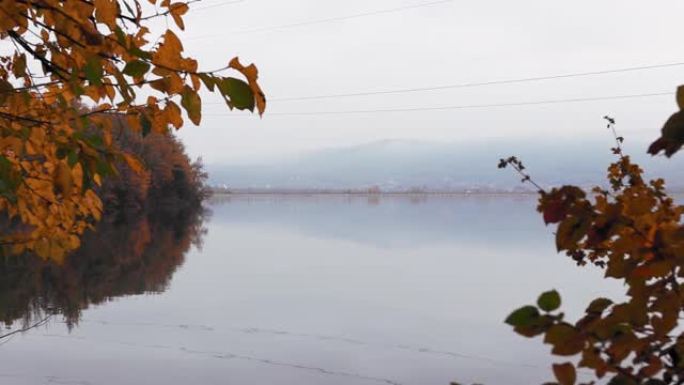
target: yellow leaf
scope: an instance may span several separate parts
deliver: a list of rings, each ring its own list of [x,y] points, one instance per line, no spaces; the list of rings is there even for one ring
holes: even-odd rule
[[[69,236],[68,241],[68,245],[69,249],[73,250],[77,249],[80,245],[80,240],[77,236],[72,234],[72,235]]]
[[[60,162],[57,167],[55,172],[54,183],[58,193],[60,193],[66,198],[70,197],[72,192],[73,182],[71,170],[69,166],[64,162]]]
[[[188,12],[189,8],[186,3],[172,3],[169,7],[170,13],[174,21],[181,30],[184,30],[185,28],[182,16],[183,15]]]
[[[42,238],[35,242],[34,249],[35,253],[42,258],[47,259],[49,259],[50,255],[50,245],[48,240],[44,238]]]
[[[144,168],[144,167],[142,163],[135,155],[128,153],[124,153],[122,154],[124,158],[124,159],[128,165],[134,172],[139,174],[143,172]]]
[[[5,152],[11,150],[14,154],[19,155],[23,153],[23,142],[20,138],[12,136],[0,138],[0,151]]]
[[[177,3],[171,3],[169,7],[172,14],[178,15],[181,16],[187,13],[189,10],[187,3],[179,2],[175,2]]]
[[[154,64],[159,64],[165,67],[173,68],[178,62],[180,58],[180,55],[183,50],[182,44],[176,35],[168,29],[164,35],[164,40],[160,45],[153,57]]]
[[[118,5],[117,1],[113,0],[94,0],[95,10],[95,16],[98,21],[104,23],[113,28],[116,24],[116,19],[118,12]]]
[[[180,108],[173,102],[169,101],[164,109],[164,112],[169,123],[173,125],[177,129],[181,128],[183,124],[183,121]]]

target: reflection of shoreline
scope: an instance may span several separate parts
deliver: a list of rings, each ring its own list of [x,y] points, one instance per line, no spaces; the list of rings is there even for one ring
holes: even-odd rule
[[[537,198],[539,193],[533,192],[480,192],[476,193],[466,192],[388,192],[373,193],[360,191],[355,192],[323,191],[315,191],[311,192],[301,191],[263,191],[261,192],[233,192],[229,193],[223,192],[218,193],[214,192],[207,201],[210,203],[218,203],[234,199],[239,200],[247,199],[246,200],[263,198],[268,199],[301,199],[314,198],[371,199],[395,198],[400,199],[404,198],[410,200],[421,200],[447,198],[453,198],[457,199],[466,198],[481,198],[485,199],[490,198],[494,199],[501,198],[517,198],[524,199]]]
[[[391,190],[383,190],[374,188],[348,189],[289,188],[239,188],[235,189],[210,187],[211,195],[214,198],[250,196],[293,196],[297,197],[320,196],[359,196],[364,197],[368,196],[391,197],[395,196],[418,197],[468,197],[472,196],[493,197],[530,196],[537,197],[540,192],[525,185],[509,189],[487,188],[469,188],[450,190],[413,189]],[[684,188],[668,188],[667,192],[675,197],[684,197]],[[591,191],[596,185],[580,186],[586,191]],[[560,186],[551,186],[546,189],[549,189]]]
[[[465,201],[472,200],[479,201],[498,200],[521,201],[535,201],[538,197],[537,193],[440,193],[436,192],[428,193],[411,193],[407,192],[379,193],[356,192],[352,193],[334,192],[262,192],[260,193],[215,193],[206,201],[210,205],[218,205],[231,202],[270,201],[325,201],[366,202],[374,204],[379,204],[386,201],[407,201],[413,203],[422,203],[430,201]]]
[[[22,255],[0,263],[0,321],[9,327],[18,321],[24,327],[49,315],[61,315],[69,326],[77,325],[82,311],[95,304],[105,303],[117,297],[150,293],[160,293],[166,290],[173,274],[183,264],[185,255],[192,245],[200,246],[205,230],[203,226],[205,212],[201,207],[193,210],[158,212],[137,216],[118,222],[112,222],[105,219],[98,223],[95,230],[84,234],[81,247],[66,258],[63,264],[59,265],[32,255]]]
[[[335,240],[388,249],[409,249],[458,245],[462,248],[488,247],[495,237],[497,242],[507,242],[513,248],[526,248],[535,243],[539,235],[548,233],[541,218],[536,215],[537,196],[528,194],[490,195],[423,195],[419,194],[371,195],[259,195],[216,195],[207,201],[215,215],[211,223],[243,229],[255,226],[266,226],[273,231],[283,231],[326,240]]]
[[[268,201],[313,201],[322,200],[357,202],[366,201],[373,204],[385,201],[409,201],[413,203],[421,203],[429,201],[451,200],[466,201],[500,201],[523,202],[533,202],[538,200],[539,196],[538,192],[406,192],[384,192],[374,193],[362,191],[308,191],[278,190],[276,191],[240,192],[213,192],[206,202],[210,205],[218,205],[231,202]],[[678,202],[684,202],[684,192],[669,191],[670,195]]]

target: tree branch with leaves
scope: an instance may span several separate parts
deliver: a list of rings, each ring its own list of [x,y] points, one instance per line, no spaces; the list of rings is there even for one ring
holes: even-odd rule
[[[169,18],[179,30],[185,29],[184,17],[194,0],[183,2],[149,0],[150,5],[144,5],[138,0],[0,0],[0,41],[13,45],[14,51],[0,57],[0,210],[3,214],[0,254],[16,254],[30,250],[45,258],[61,261],[68,252],[78,247],[80,235],[102,217],[102,203],[96,192],[103,179],[117,175],[116,162],[125,161],[132,169],[141,171],[146,165],[134,155],[117,149],[112,140],[113,120],[124,117],[133,130],[143,136],[152,132],[165,133],[182,127],[186,119],[198,126],[202,118],[201,89],[221,95],[228,108],[265,113],[266,99],[258,83],[258,69],[253,65],[244,66],[237,58],[229,59],[225,68],[201,72],[197,59],[186,56],[180,39],[170,27],[159,36],[152,36],[149,23],[155,18]],[[225,75],[225,71],[234,71],[238,77]]]
[[[580,266],[591,265],[603,270],[605,277],[622,281],[626,289],[627,300],[619,303],[607,298],[595,298],[587,307],[582,317],[576,321],[569,321],[561,310],[561,295],[554,290],[542,294],[534,305],[527,305],[516,310],[504,320],[519,334],[528,337],[542,336],[554,355],[568,357],[569,361],[552,365],[557,384],[574,385],[577,381],[577,368],[591,369],[598,380],[607,378],[610,385],[659,385],[684,383],[684,334],[679,323],[684,311],[684,225],[682,221],[684,206],[676,204],[666,191],[664,179],[644,180],[642,169],[623,153],[623,138],[616,133],[614,118],[604,117],[615,141],[612,151],[618,159],[607,170],[607,187],[598,186],[588,192],[576,186],[564,186],[543,190],[523,170],[522,163],[515,157],[500,160],[499,168],[511,167],[524,176],[523,181],[534,183],[540,194],[538,209],[545,223],[556,228],[556,245],[559,252],[563,252]],[[684,127],[683,123],[684,95],[680,87],[677,98],[680,108],[665,124],[660,138],[647,150],[654,155],[662,151],[669,157],[675,154],[684,142]],[[597,383],[589,380],[585,385]]]

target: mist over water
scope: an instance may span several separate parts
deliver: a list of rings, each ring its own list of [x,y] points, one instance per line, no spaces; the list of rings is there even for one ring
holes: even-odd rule
[[[534,180],[545,186],[555,186],[570,184],[585,186],[604,185],[607,166],[617,159],[611,150],[615,143],[603,126],[598,128],[596,135],[553,141],[497,139],[446,143],[414,140],[383,140],[355,146],[323,149],[294,156],[263,160],[253,163],[212,163],[208,165],[211,184],[232,191],[251,189],[262,191],[323,191],[366,190],[373,188],[386,192],[444,191],[451,192],[496,192],[520,190],[533,191],[531,186],[522,184],[516,175],[496,168],[499,159],[514,155],[523,161]],[[643,167],[648,178],[664,177],[672,190],[684,191],[678,176],[684,163],[681,158],[652,157],[645,152],[649,143],[628,139],[624,144],[625,153]]]
[[[20,385],[40,383],[112,385],[126,383],[178,385],[185,384],[444,384],[450,381],[517,384],[539,383],[551,379],[548,350],[539,340],[527,340],[514,334],[502,321],[513,307],[533,302],[541,291],[558,288],[571,319],[582,311],[590,298],[601,295],[619,299],[622,290],[612,282],[602,282],[601,273],[591,268],[578,268],[570,259],[555,254],[552,230],[545,227],[535,210],[536,199],[525,196],[414,196],[235,196],[214,198],[201,249],[189,249],[162,289],[149,292],[124,289],[120,285],[145,286],[131,274],[114,275],[110,300],[82,309],[76,327],[70,332],[64,318],[55,315],[46,325],[17,336],[0,346],[0,382]],[[151,246],[146,249],[161,253],[155,260],[164,256],[165,249]],[[107,296],[106,286],[100,285],[97,296]],[[175,252],[168,257],[180,260]]]

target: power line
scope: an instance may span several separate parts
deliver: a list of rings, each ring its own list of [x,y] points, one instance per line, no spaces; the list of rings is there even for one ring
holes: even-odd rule
[[[461,110],[470,109],[496,108],[507,107],[514,107],[558,104],[597,101],[628,99],[646,98],[664,96],[673,96],[673,92],[669,91],[668,92],[648,93],[621,95],[591,97],[579,98],[555,99],[535,101],[506,103],[488,104],[457,105],[453,106],[421,107],[398,108],[382,109],[349,110],[333,111],[321,111],[283,112],[267,113],[266,116],[305,116],[328,115],[367,114],[432,111]],[[224,117],[249,116],[252,115],[218,114],[205,114],[205,116],[220,116]]]
[[[594,76],[610,74],[633,72],[665,68],[684,66],[684,62],[673,62],[668,63],[620,68],[594,71],[550,75],[544,76],[530,77],[498,80],[466,83],[427,87],[421,87],[397,89],[333,94],[301,96],[297,97],[269,98],[269,102],[295,101],[339,98],[393,94],[433,91],[464,88],[472,88],[499,85],[533,82],[558,79]],[[204,103],[208,105],[215,104],[225,104],[222,102]]]
[[[681,66],[684,66],[684,62],[669,63],[612,69],[595,71],[561,74],[533,77],[466,83],[461,83],[439,86],[408,88],[387,90],[345,93],[278,98],[268,100],[271,101],[294,101],[339,98],[392,94],[432,91],[451,89],[468,88],[497,85],[511,84],[568,78],[595,76],[600,75],[631,72]]]
[[[213,4],[202,7],[196,8],[190,8],[190,12],[195,12],[220,7],[222,6],[235,4],[244,2],[247,0],[234,0],[232,1],[226,1],[220,2],[217,4]]]
[[[342,16],[317,19],[294,23],[265,27],[233,31],[229,34],[243,34],[259,32],[265,32],[299,27],[318,24],[340,21],[382,14],[393,13],[413,9],[431,6],[442,4],[455,1],[453,0],[439,0],[429,2],[399,7],[385,9]],[[189,38],[185,40],[188,40],[202,39],[216,35],[211,35],[203,35]]]

